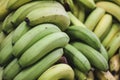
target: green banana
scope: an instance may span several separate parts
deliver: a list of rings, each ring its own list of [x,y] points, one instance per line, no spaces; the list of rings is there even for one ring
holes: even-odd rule
[[[30,30],[22,36],[21,37],[15,44],[13,47],[13,55],[17,57],[19,57],[30,47],[36,42],[47,35],[55,32],[61,32],[61,31],[56,25],[48,23],[44,24],[42,24],[38,25]]]
[[[26,23],[24,20],[15,30],[13,35],[12,42],[14,44],[27,32],[31,29],[30,28]]]
[[[95,7],[97,8],[93,10],[88,16],[84,24],[85,24],[86,27],[92,31],[94,30],[97,24],[103,16],[105,14],[105,10],[101,8],[97,7]]]
[[[120,6],[114,3],[107,1],[99,1],[101,2],[97,2],[96,5],[97,6],[102,8],[106,10],[106,12],[110,13],[111,14],[115,17],[116,17],[117,20],[120,21],[120,14],[119,16],[120,12]]]
[[[11,14],[10,12],[3,22],[2,29],[5,33],[9,34],[14,28],[11,22],[12,17],[14,13],[12,12]]]
[[[120,31],[116,33],[116,34],[112,39],[106,48],[108,52],[108,58],[110,59],[116,52],[119,48],[120,46]]]
[[[3,78],[3,69],[4,71],[3,67],[0,67],[0,80],[4,79]]]
[[[73,46],[71,44],[67,44],[64,48],[64,52],[66,52],[64,54],[68,60],[69,63],[74,66],[81,71],[85,73],[89,73],[87,72],[90,71],[91,67],[90,63],[86,57],[79,51]]]
[[[9,10],[14,10],[29,2],[33,0],[9,0],[7,7]]]
[[[66,31],[66,32],[70,37],[71,38],[81,40],[86,43],[88,44],[92,47],[97,50],[100,50],[101,44],[101,43],[97,36],[91,31],[87,28],[86,27],[76,26],[72,26],[68,27],[68,29]]]
[[[112,24],[112,15],[108,14],[105,14],[99,22],[93,32],[94,32],[101,41],[104,39],[109,32],[111,28]]]
[[[6,80],[13,80],[14,77],[22,70],[19,64],[18,65],[18,60],[16,58],[14,59],[4,68],[3,75],[3,79]]]
[[[118,23],[113,23],[111,28],[109,32],[105,38],[103,39],[102,43],[106,49],[106,45],[107,47],[109,43],[115,34],[119,31],[120,31],[120,24]]]
[[[52,7],[50,8],[55,7],[57,7],[63,9],[65,8],[59,3],[55,1],[34,1],[36,2],[32,2],[25,5],[21,7],[15,12],[15,17],[14,15],[12,20],[11,20],[14,25],[16,26],[20,24],[24,19],[25,21],[25,19],[27,15],[28,14],[33,11],[39,8]],[[19,11],[19,15],[18,13]],[[23,13],[24,13],[24,14],[23,15]]]
[[[12,36],[14,32],[12,32],[11,31],[10,36],[5,45],[4,46],[3,48],[1,44],[0,57],[0,65],[3,65],[8,63],[12,58],[13,57],[12,52],[13,49],[12,44]]]
[[[38,79],[39,80],[62,80],[60,79],[69,80],[74,80],[74,72],[70,65],[61,63],[62,64],[58,64],[54,65],[48,69],[41,75],[40,76]]]
[[[81,4],[82,3],[83,4],[88,7],[88,8],[93,9],[96,7],[94,0],[76,0]]]
[[[47,23],[45,22],[49,23],[52,23],[58,25],[58,26],[62,31],[66,30],[69,26],[70,24],[70,20],[68,16],[66,11],[65,10],[58,7],[41,7],[43,8],[39,8],[32,11],[26,16],[26,20],[24,21],[26,21],[28,25],[33,26],[37,25],[41,23]]]
[[[6,36],[3,31],[1,32],[0,33],[0,49],[1,51],[1,46],[2,42],[5,38]]]
[[[72,45],[77,48],[77,49],[83,53],[83,55],[85,55],[90,62],[91,64],[92,65],[96,68],[102,71],[104,71],[108,70],[109,66],[108,68],[108,63],[106,59],[101,55],[103,54],[99,54],[101,53],[97,51],[91,47],[84,43],[78,42],[73,42]]]
[[[63,54],[63,49],[61,48],[57,48],[59,49],[56,49],[51,52],[39,61],[35,64],[31,66],[28,68],[23,69],[13,80],[35,80],[39,78],[39,76],[49,68],[56,62],[60,59]]]
[[[20,57],[19,62],[19,63],[22,67],[26,67],[34,63],[40,59],[54,49],[61,47],[63,47],[68,44],[69,40],[69,38],[67,34],[63,32],[58,32],[50,34],[43,38],[38,41],[23,53],[24,54]]]

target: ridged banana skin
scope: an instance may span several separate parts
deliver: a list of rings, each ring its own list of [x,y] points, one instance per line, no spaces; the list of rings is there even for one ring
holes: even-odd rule
[[[15,30],[13,35],[12,42],[14,44],[27,32],[31,29],[30,28],[26,23],[24,20]]]
[[[12,23],[16,26],[22,22],[24,19],[25,21],[25,19],[27,15],[28,14],[32,11],[42,7],[42,8],[49,7],[57,7],[63,9],[65,8],[61,5],[61,4],[56,1],[35,1],[37,2],[32,2],[27,4],[24,6],[20,8],[19,8],[18,12],[17,12],[14,14],[18,16],[17,17],[13,17]],[[20,12],[19,16],[17,13]],[[20,11],[19,12],[19,10],[20,10]],[[23,15],[23,13],[24,13],[24,14]]]
[[[78,50],[82,52],[84,56],[86,56],[89,61],[90,61],[91,65],[92,65],[96,68],[102,71],[107,71],[109,67],[108,64],[107,60],[102,56],[102,54],[91,47],[86,44],[79,42],[75,42],[71,44],[78,49]]]
[[[84,23],[86,27],[92,31],[94,30],[97,24],[103,16],[105,14],[105,10],[101,8],[97,7],[95,8],[97,9],[95,9],[90,13],[85,21],[85,23]]]
[[[82,3],[83,4],[88,7],[88,8],[93,9],[96,7],[94,0],[76,0],[81,3],[80,4]]]
[[[10,10],[14,10],[29,2],[33,0],[16,0],[12,1],[14,0],[9,0],[7,8]]]
[[[56,32],[61,32],[61,30],[55,25],[54,24],[46,23],[47,24],[42,24],[38,25],[30,30],[26,33],[17,41],[13,47],[13,55],[17,57],[19,57],[30,47],[36,42],[49,34]]]
[[[101,2],[97,2],[96,5],[97,6],[102,8],[106,10],[106,12],[110,13],[111,14],[115,17],[116,17],[116,18],[120,23],[120,14],[119,16],[120,12],[120,6],[114,3],[107,1],[99,1]]]
[[[105,14],[99,22],[93,32],[94,32],[101,41],[105,38],[111,28],[112,24],[112,15],[108,14]]]
[[[92,47],[97,50],[100,50],[101,44],[101,43],[97,36],[91,31],[87,28],[86,28],[79,26],[70,26],[66,31],[66,32],[70,37],[71,38],[81,40],[86,43],[90,45]]]
[[[119,31],[120,31],[120,24],[118,23],[113,23],[111,28],[109,32],[105,38],[103,39],[102,43],[106,49],[106,45],[107,47],[109,43],[112,39],[115,34]]]
[[[22,67],[26,67],[31,65],[35,63],[40,59],[51,51],[57,48],[62,47],[63,47],[68,44],[69,40],[69,38],[67,34],[63,32],[58,32],[50,34],[43,38],[38,41],[23,53],[24,54],[20,57],[19,62],[19,63]]]
[[[18,63],[18,61],[16,57],[15,59],[14,59],[4,68],[3,75],[3,79],[6,80],[13,80],[13,79],[22,69]]]
[[[112,39],[109,44],[106,48],[108,52],[108,55],[109,59],[114,55],[119,48],[120,46],[120,30]]]
[[[81,71],[85,73],[89,73],[87,72],[90,71],[91,67],[90,63],[87,58],[82,54],[84,53],[82,53],[73,46],[71,44],[67,44],[64,48],[64,52],[66,52],[64,54],[68,60],[69,63],[74,66]]]
[[[33,26],[37,25],[41,23],[52,23],[57,25],[62,31],[66,30],[69,26],[70,24],[70,20],[68,16],[66,11],[64,10],[66,9],[62,9],[58,7],[43,7],[36,9],[32,11],[26,16],[26,20],[24,21],[26,21],[28,25]]]
[[[0,80],[3,80],[3,67],[0,67]]]
[[[111,58],[109,62],[110,70],[112,72],[118,73],[120,68],[120,57],[118,53],[116,54],[112,57]]]
[[[57,48],[59,49],[56,49],[51,52],[39,61],[37,63],[30,67],[22,70],[13,80],[35,80],[39,78],[39,76],[49,68],[56,62],[60,59],[63,54],[63,49],[61,48]]]
[[[70,65],[61,63],[62,64],[58,64],[54,65],[48,69],[41,75],[40,76],[38,79],[39,80],[58,80],[62,79],[69,80],[74,80],[74,72],[71,66]]]

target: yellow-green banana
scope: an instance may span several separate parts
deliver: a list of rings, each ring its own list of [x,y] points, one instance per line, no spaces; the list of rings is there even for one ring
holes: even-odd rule
[[[43,73],[41,74],[43,75],[39,75],[41,76],[37,79],[40,80],[58,80],[62,79],[69,80],[74,80],[74,72],[71,66],[67,64],[65,64],[61,63],[63,64],[58,64],[54,65],[48,69]]]
[[[63,49],[61,48],[57,48],[59,49],[56,49],[51,52],[43,58],[37,62],[37,63],[33,65],[28,68],[23,69],[13,80],[34,80],[38,79],[40,75],[44,72],[54,64],[56,63],[54,62],[56,62],[60,59],[63,54]]]

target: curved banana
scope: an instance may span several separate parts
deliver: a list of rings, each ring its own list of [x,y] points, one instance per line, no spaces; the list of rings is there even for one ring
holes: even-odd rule
[[[63,32],[56,32],[51,34],[50,34],[43,38],[37,41],[37,42],[24,52],[22,56],[21,56],[19,60],[19,64],[23,67],[25,67],[30,66],[30,65],[35,63],[40,59],[50,52],[51,51],[57,48],[61,47],[65,47],[65,45],[67,45],[69,41],[69,38],[67,34]]]
[[[116,18],[120,23],[120,14],[119,16],[120,12],[120,6],[119,6],[116,4],[109,1],[99,1],[101,2],[97,2],[96,5],[97,6],[102,8],[106,10],[106,12],[110,13],[111,14],[115,17],[116,17]]]
[[[29,31],[30,27],[27,25],[25,21],[23,21],[14,31],[14,33],[12,39],[12,44],[15,44],[25,33]]]
[[[97,51],[91,47],[84,43],[78,42],[73,42],[72,45],[78,49],[78,50],[82,52],[84,56],[86,56],[89,61],[90,61],[91,65],[98,69],[102,71],[104,71],[108,70],[109,66],[108,68],[108,63],[106,59],[101,55],[103,54],[99,54],[101,53]]]
[[[43,58],[37,62],[37,63],[33,65],[28,68],[23,69],[13,80],[37,80],[39,76],[54,64],[60,59],[63,54],[63,49],[61,48],[57,48],[59,49],[56,49],[51,52]]]
[[[41,74],[43,75],[39,75],[41,76],[37,79],[40,80],[58,80],[62,79],[69,80],[74,80],[74,72],[70,65],[66,64],[57,64],[55,65],[54,65],[48,69],[43,73]]]
[[[97,8],[93,10],[88,16],[84,24],[85,24],[86,27],[92,31],[94,30],[97,24],[104,15],[105,14],[105,10],[101,8],[97,7],[95,7]]]
[[[17,57],[20,57],[27,49],[31,47],[34,43],[43,38],[49,34],[51,34],[57,32],[61,32],[61,31],[56,25],[47,23],[46,24],[42,24],[38,25],[30,30],[22,36],[21,37],[15,44],[13,47],[13,55]]]
[[[99,51],[101,47],[101,43],[97,36],[91,31],[87,28],[86,27],[76,26],[72,26],[68,27],[68,29],[66,31],[66,32],[70,37],[70,38],[74,40],[75,39],[80,40],[88,44],[95,49]]]
[[[94,32],[101,41],[104,39],[104,36],[105,38],[111,28],[112,22],[112,15],[108,14],[105,14],[99,22],[93,32]]]
[[[14,77],[22,70],[19,64],[18,65],[18,60],[16,58],[14,59],[4,68],[3,75],[3,79],[6,80],[13,80]]]
[[[105,38],[103,39],[102,43],[104,46],[106,48],[112,39],[115,34],[119,31],[120,31],[120,24],[118,23],[113,23],[111,28],[109,32]]]
[[[68,60],[68,63],[70,63],[70,65],[74,66],[81,71],[85,73],[89,73],[87,72],[90,71],[91,67],[90,63],[86,57],[79,51],[73,46],[71,44],[67,44],[64,48],[64,52],[66,52],[64,54]]]

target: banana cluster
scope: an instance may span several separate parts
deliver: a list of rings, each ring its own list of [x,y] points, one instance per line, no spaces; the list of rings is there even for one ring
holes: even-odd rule
[[[0,80],[119,80],[120,78],[120,0],[0,0]]]

